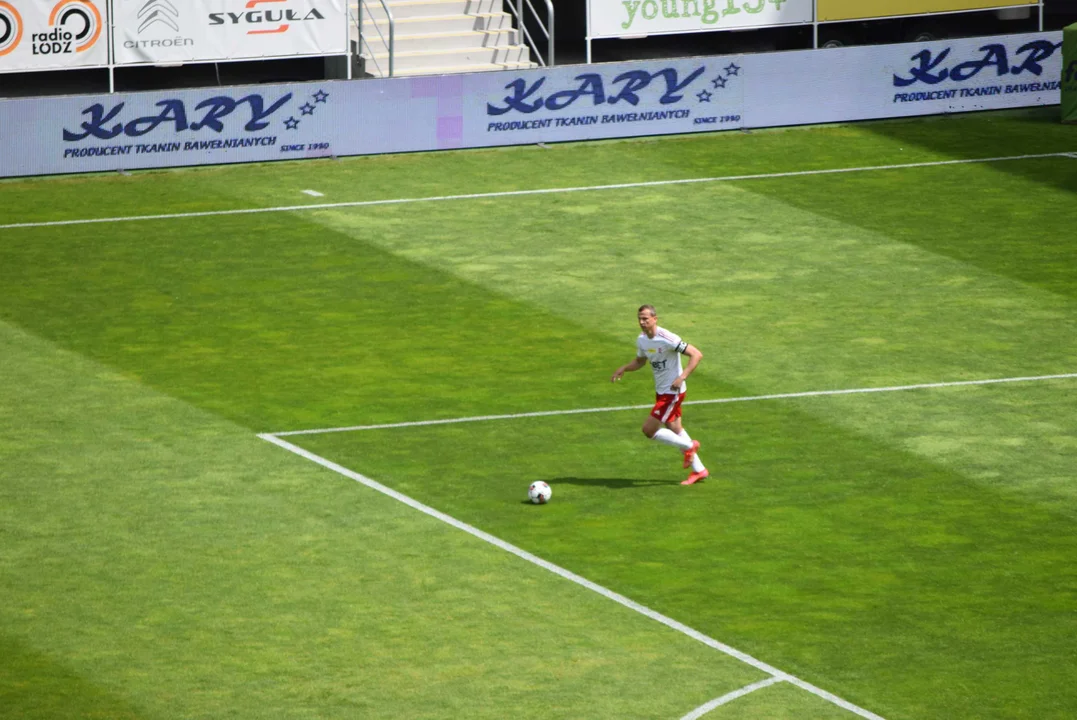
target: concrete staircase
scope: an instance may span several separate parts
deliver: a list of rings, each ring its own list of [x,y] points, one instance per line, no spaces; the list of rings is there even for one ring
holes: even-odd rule
[[[531,59],[529,48],[523,42],[519,30],[513,27],[513,16],[503,10],[503,0],[385,0],[395,20],[395,49],[394,76],[428,75],[529,68],[538,66]],[[389,71],[389,25],[388,18],[379,0],[359,0],[362,4],[363,43],[359,43],[358,30],[353,22],[351,39],[359,53],[364,75],[386,77]],[[358,17],[360,6],[353,2],[351,9],[352,17]]]

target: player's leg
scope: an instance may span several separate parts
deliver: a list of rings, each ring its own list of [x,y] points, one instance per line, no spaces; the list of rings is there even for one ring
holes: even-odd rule
[[[684,452],[691,446],[691,442],[685,442],[675,433],[663,425],[662,421],[652,415],[648,417],[641,428],[644,435],[651,439],[676,447]]]
[[[691,441],[686,441],[666,426],[670,417],[679,406],[676,395],[658,395],[655,405],[641,429],[647,437],[677,448],[683,452],[691,448]]]
[[[684,442],[689,443],[689,447],[684,449],[685,467],[691,466],[692,471],[687,479],[682,481],[681,485],[691,485],[709,476],[709,472],[703,464],[698,454],[699,443],[690,439],[681,422],[681,405],[684,398],[684,393],[678,399],[675,410],[671,412],[666,423],[667,428],[672,432],[676,432],[679,438]]]
[[[653,439],[658,431],[662,428],[662,422],[652,415],[649,415],[643,424],[641,430],[646,437]]]
[[[681,440],[689,444],[688,448],[683,450],[684,458],[683,467],[687,468],[691,467],[694,471],[700,471],[705,468],[696,454],[701,444],[697,441],[692,439],[684,429],[680,418],[678,417],[667,423],[665,426],[678,435]]]

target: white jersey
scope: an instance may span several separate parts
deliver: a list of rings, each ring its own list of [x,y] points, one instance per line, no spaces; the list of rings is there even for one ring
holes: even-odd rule
[[[657,326],[654,338],[650,338],[642,332],[637,339],[637,357],[645,358],[651,366],[654,374],[656,394],[675,394],[670,385],[682,373],[681,355],[689,345],[677,335]],[[681,384],[679,392],[686,392],[686,382]]]

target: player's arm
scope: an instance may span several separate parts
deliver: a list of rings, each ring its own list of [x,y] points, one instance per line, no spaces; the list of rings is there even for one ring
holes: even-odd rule
[[[671,385],[672,389],[677,390],[681,386],[697,367],[704,356],[699,349],[690,344],[685,344],[684,349],[678,348],[678,351],[688,358],[688,362],[676,380]]]
[[[646,365],[648,361],[646,357],[637,356],[632,362],[622,366],[616,370],[611,378],[611,382],[616,382],[623,376],[625,372],[633,372],[640,369]]]

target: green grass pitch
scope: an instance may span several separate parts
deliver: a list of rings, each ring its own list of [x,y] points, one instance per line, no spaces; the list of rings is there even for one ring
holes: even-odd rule
[[[883,718],[1071,718],[1077,714],[1077,378],[761,399],[757,396],[1077,374],[1077,155],[1077,135],[1051,109],[691,137],[0,182],[0,718],[678,718],[769,677],[764,671],[257,436],[266,433],[405,423],[395,427],[285,436],[286,440]],[[633,356],[636,307],[653,302],[663,323],[705,352],[688,398],[684,416],[713,477],[685,489],[679,454],[640,435],[644,409],[654,390],[646,369],[613,386],[608,375]],[[786,681],[732,698],[702,718],[856,718],[854,712]],[[526,503],[527,484],[541,478],[554,487],[549,506]],[[408,422],[549,413],[420,426]],[[257,213],[226,212],[307,205],[306,209]],[[575,192],[489,195],[563,187]],[[693,183],[657,183],[733,176],[751,178]]]

